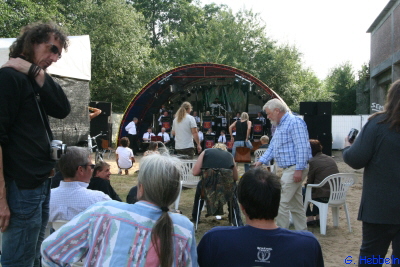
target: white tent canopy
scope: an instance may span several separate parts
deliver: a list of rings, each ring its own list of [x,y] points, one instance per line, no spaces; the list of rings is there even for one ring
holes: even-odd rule
[[[68,36],[70,42],[69,44],[68,51],[63,51],[61,59],[51,65],[47,70],[48,73],[60,76],[65,77],[73,78],[83,80],[91,80],[91,52],[89,35],[85,35],[81,36]],[[8,59],[9,52],[9,48],[16,38],[0,38],[0,66],[4,64]]]

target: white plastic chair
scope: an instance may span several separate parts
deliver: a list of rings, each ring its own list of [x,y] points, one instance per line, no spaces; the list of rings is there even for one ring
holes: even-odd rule
[[[182,184],[183,187],[192,188],[196,188],[198,183],[200,180],[200,176],[194,176],[192,172],[194,166],[197,161],[198,160],[181,160],[183,164]]]
[[[179,206],[179,203],[182,190],[182,187],[192,188],[196,188],[198,183],[200,180],[200,176],[194,176],[192,172],[193,166],[195,165],[196,161],[197,160],[181,160],[182,164],[182,179],[180,182],[180,189],[178,197],[175,202],[175,209],[177,210]]]
[[[343,205],[346,215],[349,232],[352,232],[349,213],[346,202],[346,198],[349,187],[357,182],[357,178],[355,174],[345,173],[337,173],[339,174],[334,174],[327,177],[319,184],[308,184],[306,189],[304,205],[305,212],[307,209],[309,201],[319,208],[320,226],[320,233],[325,236],[326,232],[326,229],[328,213],[328,208],[331,207],[332,211],[333,222],[334,226],[338,226],[339,220],[339,207]],[[328,203],[324,203],[316,201],[311,199],[312,192],[312,188],[319,188],[327,183],[329,183],[330,187],[330,195]]]

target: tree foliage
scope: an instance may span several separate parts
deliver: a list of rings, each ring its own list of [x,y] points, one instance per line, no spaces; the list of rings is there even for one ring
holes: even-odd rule
[[[337,109],[343,109],[342,104],[343,98],[337,82],[342,81],[341,74],[333,73],[326,81],[324,86],[311,70],[303,65],[302,55],[296,47],[288,44],[279,44],[268,37],[265,25],[257,13],[247,10],[242,10],[234,14],[227,6],[212,4],[201,6],[198,2],[189,0],[17,0],[5,0],[0,3],[0,37],[16,37],[21,27],[38,20],[45,21],[53,20],[68,30],[70,35],[90,35],[92,54],[92,80],[90,84],[92,99],[98,101],[112,101],[114,111],[122,112],[135,93],[154,77],[174,67],[199,62],[210,62],[229,65],[245,71],[260,79],[283,98],[292,109],[298,111],[300,101],[329,101],[334,99]]]
[[[356,79],[352,65],[348,62],[346,62],[332,69],[325,80],[325,84],[326,90],[334,93],[333,100],[334,98],[332,113],[335,115],[351,115],[355,114],[356,110],[356,91],[355,87],[356,83]]]
[[[162,39],[172,31],[176,31],[186,33],[187,31],[186,27],[192,23],[192,19],[195,18],[196,11],[199,11],[197,7],[191,4],[192,0],[127,0],[127,3],[132,5],[137,11],[143,14],[146,19],[146,27],[151,35],[151,45],[154,47],[161,43]]]
[[[33,22],[40,21],[56,21],[60,24],[63,24],[64,18],[59,12],[62,7],[58,4],[57,0],[43,0],[39,1],[35,0],[4,0],[0,2],[0,37],[5,38],[10,38],[18,36],[21,28]]]
[[[95,4],[91,1],[82,1],[78,7],[81,12],[73,14],[66,14],[67,18],[75,15],[75,22],[71,27],[71,32],[77,35],[82,34],[90,34],[92,57],[92,80],[90,86],[92,99],[112,102],[115,110],[121,111],[125,108],[127,103],[142,82],[149,65],[148,60],[151,52],[148,42],[148,35],[144,28],[144,21],[142,16],[138,13],[129,5],[118,0],[109,0],[105,1],[100,1]]]

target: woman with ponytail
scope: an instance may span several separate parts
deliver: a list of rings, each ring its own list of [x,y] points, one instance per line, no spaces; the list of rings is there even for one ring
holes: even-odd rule
[[[131,204],[109,201],[95,204],[77,216],[49,237],[43,242],[42,251],[43,261],[50,266],[62,266],[79,261],[82,257],[89,266],[149,266],[160,267],[197,266],[197,256],[195,235],[193,225],[188,218],[179,214],[169,212],[169,206],[174,203],[179,193],[181,170],[180,160],[164,155],[154,154],[142,158],[140,165],[140,170],[138,178],[138,202]]]
[[[190,159],[193,159],[195,149],[193,144],[193,140],[197,143],[197,152],[200,153],[202,149],[200,144],[196,122],[193,116],[189,115],[192,110],[192,105],[188,102],[184,102],[175,114],[175,118],[173,122],[172,129],[172,135],[175,136],[175,149],[178,154],[185,155]]]

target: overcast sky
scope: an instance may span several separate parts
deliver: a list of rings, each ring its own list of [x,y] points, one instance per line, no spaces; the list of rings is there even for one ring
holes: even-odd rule
[[[355,71],[359,70],[362,64],[368,62],[370,58],[370,35],[367,30],[390,0],[337,0],[333,1],[323,0],[211,0],[199,0],[204,4],[212,2],[229,6],[235,13],[242,8],[251,9],[260,14],[266,24],[268,36],[280,42],[294,44],[302,52],[305,65],[311,67],[320,79],[324,79],[332,68],[346,61],[350,61],[353,65]]]

